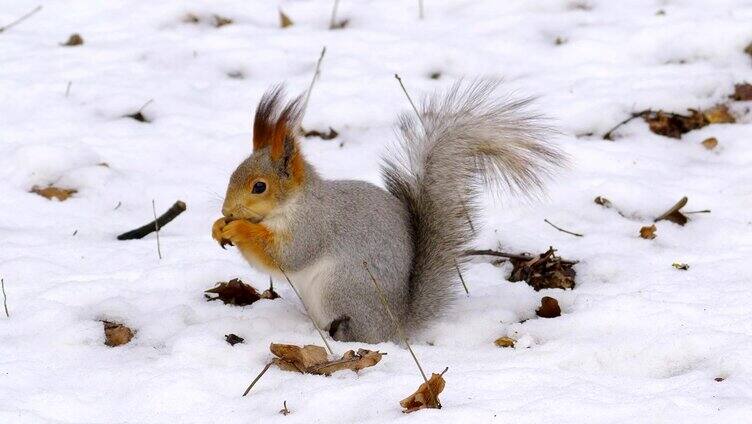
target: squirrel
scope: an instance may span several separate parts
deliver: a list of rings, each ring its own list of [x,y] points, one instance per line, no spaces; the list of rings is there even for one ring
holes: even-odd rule
[[[231,174],[220,218],[213,223],[212,236],[224,248],[225,244],[234,244],[252,267],[278,277],[289,276],[316,324],[336,340],[375,343],[394,339],[397,332],[368,273],[378,281],[392,312],[401,325],[413,333],[446,312],[455,298],[460,268],[467,262],[463,253],[474,236],[473,222],[478,214],[478,198],[488,183],[498,190],[528,194],[538,192],[549,175],[566,160],[562,151],[544,140],[550,132],[537,117],[525,113],[530,100],[494,99],[498,81],[481,80],[468,83],[458,82],[445,93],[427,96],[418,114],[401,114],[397,123],[398,146],[383,158],[381,169],[385,189],[364,181],[323,179],[303,156],[297,140],[303,113],[302,96],[285,102],[284,88],[278,85],[265,93],[258,104],[253,123],[253,152]]]

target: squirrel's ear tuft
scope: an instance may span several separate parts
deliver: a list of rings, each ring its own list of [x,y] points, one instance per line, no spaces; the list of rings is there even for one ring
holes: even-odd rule
[[[271,147],[271,158],[276,161],[294,150],[295,134],[302,118],[302,96],[292,100],[283,106],[285,96],[283,85],[276,85],[266,92],[262,97],[256,110],[253,128],[253,151],[267,147]]]

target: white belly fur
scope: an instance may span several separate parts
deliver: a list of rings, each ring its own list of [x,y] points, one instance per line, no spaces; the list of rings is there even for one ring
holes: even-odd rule
[[[332,262],[325,257],[304,269],[290,274],[290,279],[300,294],[306,307],[314,320],[321,329],[325,328],[334,318],[328,317],[323,304],[323,294],[326,287],[332,266]]]

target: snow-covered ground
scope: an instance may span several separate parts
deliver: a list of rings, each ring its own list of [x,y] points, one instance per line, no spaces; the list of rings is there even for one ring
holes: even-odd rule
[[[338,17],[350,20],[345,30],[327,30],[332,1],[45,1],[40,13],[0,34],[0,275],[4,280],[10,319],[0,309],[0,423],[408,422],[413,423],[752,422],[752,143],[750,104],[732,102],[737,124],[711,125],[677,140],[654,135],[640,119],[621,128],[612,143],[599,137],[632,112],[649,108],[680,112],[726,102],[735,82],[752,81],[752,58],[742,52],[752,40],[752,3],[741,0],[509,0],[425,1],[425,19],[419,21],[417,0],[341,1]],[[250,116],[264,89],[285,80],[291,93],[306,90],[322,45],[328,48],[304,123],[306,129],[337,129],[336,140],[305,139],[304,153],[326,177],[378,181],[379,155],[392,139],[393,117],[409,107],[392,74],[399,73],[414,96],[447,86],[461,76],[505,77],[507,89],[540,97],[535,106],[563,133],[557,141],[572,157],[571,167],[556,178],[543,201],[489,200],[486,225],[477,247],[536,252],[555,246],[563,257],[579,260],[576,289],[535,292],[527,284],[506,282],[510,268],[475,262],[465,275],[470,291],[449,315],[413,343],[424,367],[437,372],[448,366],[442,409],[403,415],[398,403],[422,382],[406,350],[394,344],[331,343],[336,351],[364,347],[389,352],[381,363],[358,374],[343,371],[327,378],[271,369],[245,399],[239,395],[270,358],[269,343],[321,343],[291,290],[278,280],[281,299],[240,308],[205,301],[202,291],[218,281],[237,277],[265,289],[268,276],[252,271],[235,250],[221,250],[209,235],[230,173],[250,151]],[[158,214],[180,198],[189,209],[160,233],[163,260],[158,260],[154,235],[135,241],[117,241],[114,236],[149,221],[154,198]],[[712,209],[710,214],[695,214],[684,228],[662,220],[654,240],[639,239],[638,230],[686,194],[689,210]],[[131,343],[114,349],[103,345],[102,319],[121,322],[138,331]],[[5,0],[0,6],[0,26],[38,5],[37,0]],[[28,191],[50,183],[79,190],[66,202],[49,201]],[[558,298],[564,314],[556,319],[536,319],[535,308],[544,294]],[[630,218],[592,203],[598,195],[607,197]],[[502,335],[520,340],[516,349],[496,348],[492,342]],[[144,111],[151,124],[124,118],[152,99]],[[83,46],[59,46],[73,33],[81,33]],[[214,28],[212,13],[233,19],[234,24]],[[279,29],[278,6],[296,23]],[[586,236],[579,238],[554,230],[543,219]],[[232,332],[246,339],[232,348],[223,337]],[[720,144],[708,151],[699,143],[713,135]],[[198,24],[182,22],[188,12],[201,18]],[[689,263],[687,272],[672,268],[675,261]],[[278,414],[284,400],[293,414]]]

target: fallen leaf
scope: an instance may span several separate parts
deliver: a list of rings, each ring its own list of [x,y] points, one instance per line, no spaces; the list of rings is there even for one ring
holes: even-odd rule
[[[192,13],[188,13],[183,17],[182,22],[192,24],[197,24],[200,22],[200,18],[196,15]]]
[[[545,318],[553,318],[557,317],[561,315],[561,310],[558,304],[557,300],[551,297],[546,296],[541,299],[541,306],[536,310],[536,314],[540,317]]]
[[[213,16],[214,21],[213,24],[215,28],[219,28],[223,26],[232,24],[234,22],[232,19],[228,18],[215,14]]]
[[[143,123],[150,123],[151,121],[150,119],[145,116],[142,112],[143,111],[137,111],[137,112],[130,114],[125,115],[122,117],[125,117],[133,119]]]
[[[735,123],[735,118],[730,114],[728,106],[721,104],[713,107],[702,112],[706,120],[709,124],[724,123]]]
[[[286,401],[283,401],[283,409],[282,409],[278,412],[280,413],[285,416],[286,416],[291,413],[286,404]]]
[[[320,374],[329,375],[337,371],[348,369],[356,372],[362,369],[376,365],[381,359],[384,354],[378,351],[374,351],[363,349],[358,349],[357,353],[352,350],[347,351],[341,359],[314,366],[309,368],[307,372],[314,374]]]
[[[83,38],[77,33],[73,33],[75,34],[71,34],[66,42],[59,45],[63,46],[78,46],[83,44],[84,42]]]
[[[737,101],[752,101],[752,84],[746,83],[742,83],[740,84],[735,84],[735,88],[734,93],[731,97]]]
[[[609,208],[613,205],[612,204],[610,200],[601,196],[597,196],[594,200],[595,203],[604,207]]]
[[[279,13],[280,28],[286,28],[291,26],[295,24],[294,23],[280,8]]]
[[[718,140],[714,137],[710,137],[701,142],[702,146],[706,148],[707,150],[711,150],[718,146]]]
[[[685,263],[675,262],[672,265],[675,269],[680,270],[687,270],[689,269],[689,265]]]
[[[660,111],[648,111],[642,115],[643,119],[648,123],[650,130],[656,134],[679,139],[683,134],[695,129],[702,128],[708,124],[704,114],[700,111],[689,109],[689,115],[684,115]]]
[[[509,337],[501,337],[497,339],[494,342],[496,346],[505,348],[508,347],[515,347],[515,342],[517,341]]]
[[[275,299],[269,294],[264,298],[254,287],[244,283],[239,278],[235,278],[227,282],[219,282],[217,286],[211,289],[205,290],[207,300],[211,301],[219,299],[225,304],[230,304],[238,306],[242,306],[249,305],[261,299]],[[207,294],[216,294],[216,297],[211,297]],[[276,294],[272,289],[272,294]]]
[[[326,351],[322,346],[308,345],[301,347],[293,345],[271,343],[270,351],[277,357],[272,361],[281,369],[319,375],[329,375],[337,371],[348,369],[356,372],[362,369],[376,365],[385,354],[377,351],[358,349],[357,353],[352,350],[347,351],[340,359],[329,361]]]
[[[338,132],[333,129],[334,128],[329,127],[329,132],[321,132],[316,130],[306,131],[304,134],[305,137],[318,137],[324,140],[330,140],[335,138],[338,136]]]
[[[231,333],[232,334],[225,335],[225,338],[226,342],[232,346],[239,343],[244,343],[244,338],[243,338]]]
[[[50,185],[45,188],[41,188],[37,186],[33,186],[30,192],[34,193],[51,200],[53,197],[60,201],[65,201],[74,194],[77,193],[77,189],[69,189],[57,187]]]
[[[349,23],[349,19],[344,19],[330,25],[330,30],[341,29],[345,28]]]
[[[437,71],[429,74],[429,78],[435,80],[437,80],[441,78],[442,77],[442,73],[438,71]]]
[[[680,210],[688,203],[688,198],[685,196],[667,211],[663,214],[655,219],[654,222],[657,222],[663,220],[667,220],[675,223],[681,226],[683,226],[688,222],[688,218]]]
[[[720,382],[721,382],[725,380],[723,377],[717,377],[713,379],[715,380],[713,381]]]
[[[445,387],[445,381],[442,375],[448,370],[446,369],[440,374],[433,373],[428,382],[422,383],[416,391],[406,398],[400,401],[400,405],[404,408],[403,413],[410,413],[425,408],[432,408],[441,409],[441,404],[438,397]]]
[[[133,333],[131,329],[121,324],[107,321],[102,321],[104,326],[105,340],[105,345],[112,347],[123,345],[129,343],[133,337]]]
[[[658,228],[654,225],[650,225],[652,226],[644,226],[640,229],[639,234],[640,232],[640,237],[646,239],[655,239],[656,237],[655,233],[657,229]]]
[[[551,247],[548,251],[531,259],[510,258],[513,268],[508,280],[512,282],[524,281],[537,291],[547,288],[551,288],[572,289],[575,285],[575,279],[576,273],[573,268],[574,262],[569,261],[565,261],[560,257],[555,255],[555,250]]]

